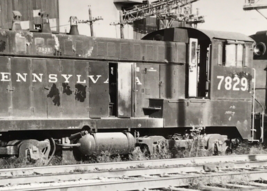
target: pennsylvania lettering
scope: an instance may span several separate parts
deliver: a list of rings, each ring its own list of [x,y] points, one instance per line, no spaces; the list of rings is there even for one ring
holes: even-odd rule
[[[77,74],[78,75],[68,74],[48,74],[47,77],[42,73],[31,73],[30,75],[27,73],[12,73],[12,74],[8,72],[0,72],[0,82],[8,82],[12,81],[13,82],[30,82],[28,81],[37,82],[42,82],[47,80],[50,83],[55,83],[59,82],[64,83],[69,83],[74,80],[76,82],[74,83],[85,84],[88,82],[96,83],[100,81],[100,79],[104,77],[101,75],[90,75],[84,76]],[[142,85],[142,84],[138,77],[137,78],[136,76],[135,81],[137,85]],[[109,78],[105,78],[102,83],[109,83]]]
[[[61,75],[55,74],[48,74],[47,79],[49,83],[56,83],[59,81],[64,83],[68,83],[71,82],[69,81],[74,79],[77,82],[75,83],[85,84],[89,80],[94,83],[97,83],[102,76],[103,75],[89,75],[86,77],[85,77],[81,75],[65,74],[59,74]],[[33,82],[43,82],[43,81],[45,78],[44,74],[40,73],[36,74],[37,73],[32,73],[30,76],[26,73],[15,73],[11,75],[11,73],[7,72],[0,72],[0,81],[5,82],[13,81],[20,82],[26,82],[29,80],[31,80]],[[104,82],[104,83],[108,83],[108,79],[107,78]]]

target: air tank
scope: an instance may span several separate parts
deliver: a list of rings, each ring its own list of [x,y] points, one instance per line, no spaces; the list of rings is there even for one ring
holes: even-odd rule
[[[125,154],[130,153],[134,150],[136,141],[132,134],[131,134],[127,132],[124,133],[120,132],[113,132],[109,133],[94,133],[90,134],[88,133],[82,136],[78,141],[79,144],[80,142],[80,147],[78,147],[81,153],[86,156],[95,155],[100,155],[102,151],[107,151],[111,154]]]

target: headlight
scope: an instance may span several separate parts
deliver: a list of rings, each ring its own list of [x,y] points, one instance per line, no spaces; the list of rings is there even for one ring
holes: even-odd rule
[[[260,56],[264,55],[266,51],[266,47],[265,43],[261,42],[259,42],[259,44],[258,42],[254,48],[253,53],[254,51],[254,55],[259,56]]]

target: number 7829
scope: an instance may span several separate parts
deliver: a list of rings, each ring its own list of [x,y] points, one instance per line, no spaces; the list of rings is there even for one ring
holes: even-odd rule
[[[217,76],[217,80],[218,79],[220,80],[216,89],[221,90],[223,86],[225,90],[242,91],[247,91],[248,89],[248,79],[244,77],[240,78],[237,76],[236,76],[233,78],[229,76]]]

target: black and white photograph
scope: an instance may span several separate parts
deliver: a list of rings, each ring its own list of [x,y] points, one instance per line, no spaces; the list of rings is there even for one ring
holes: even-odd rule
[[[254,191],[267,191],[267,0],[0,0],[0,191]]]

